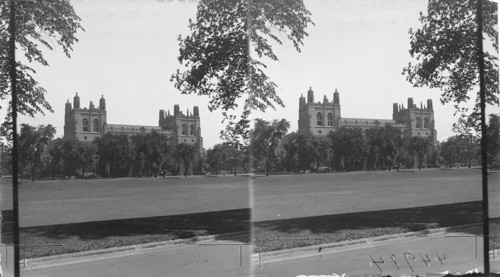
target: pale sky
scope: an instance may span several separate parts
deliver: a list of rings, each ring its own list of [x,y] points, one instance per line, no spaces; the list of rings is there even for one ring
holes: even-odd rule
[[[174,104],[179,104],[183,112],[197,104],[200,108],[202,134],[206,149],[219,142],[219,132],[223,129],[221,112],[210,113],[207,108],[208,98],[195,95],[181,95],[170,81],[170,76],[178,67],[178,34],[187,34],[188,18],[196,19],[196,2],[183,3],[152,0],[74,0],[73,4],[77,14],[82,18],[82,24],[86,31],[78,34],[79,42],[74,47],[71,59],[67,59],[60,49],[45,54],[51,67],[38,68],[37,79],[48,92],[46,97],[55,111],[33,119],[22,117],[18,121],[35,125],[52,123],[57,129],[56,137],[63,136],[64,116],[64,106],[67,99],[72,102],[76,91],[79,95],[82,107],[88,107],[90,100],[97,106],[99,98],[104,95],[107,107],[107,123],[115,124],[158,125],[158,109],[173,110]],[[408,28],[418,26],[418,13],[426,9],[427,1],[421,0],[305,0],[306,6],[311,12],[313,21],[317,24],[308,29],[310,36],[305,39],[302,53],[297,53],[290,42],[274,48],[280,62],[267,62],[269,75],[278,86],[278,92],[287,107],[262,113],[256,112],[253,116],[268,119],[287,118],[291,123],[291,131],[297,130],[298,110],[298,101],[301,94],[305,95],[310,86],[315,90],[315,100],[322,100],[325,93],[331,101],[335,88],[339,91],[343,117],[391,119],[393,102],[406,104],[408,97],[413,97],[417,105],[429,99],[433,99],[438,140],[443,140],[452,135],[452,123],[456,122],[451,105],[442,106],[439,100],[440,91],[423,88],[413,88],[401,73],[403,68],[410,61]]]

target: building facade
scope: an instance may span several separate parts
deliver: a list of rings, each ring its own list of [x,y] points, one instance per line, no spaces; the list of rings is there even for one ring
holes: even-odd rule
[[[169,111],[159,110],[159,122],[158,126],[111,124],[107,123],[106,102],[103,95],[99,101],[99,106],[96,108],[91,100],[88,107],[81,107],[80,102],[80,98],[76,92],[73,101],[73,106],[68,100],[65,107],[65,115],[64,138],[73,138],[85,142],[92,142],[95,138],[100,137],[107,133],[122,134],[130,135],[144,133],[149,133],[155,131],[168,136],[171,143],[185,143],[193,145],[200,151],[203,151],[203,139],[201,135],[199,108],[195,106],[192,113],[187,110],[186,114],[182,113],[178,105],[174,105],[174,112],[172,116]]]
[[[315,102],[313,89],[311,87],[307,93],[307,100],[302,94],[299,100],[299,111],[298,130],[310,133],[317,136],[326,136],[330,131],[334,131],[342,127],[367,129],[368,128],[383,126],[387,124],[400,129],[404,137],[411,137],[418,136],[431,139],[434,145],[437,145],[437,133],[435,129],[434,112],[431,98],[427,100],[427,106],[421,104],[419,109],[414,103],[412,98],[408,98],[408,105],[406,109],[403,104],[393,103],[393,119],[342,118],[341,113],[340,96],[337,90],[333,93],[333,101],[329,101],[325,94],[322,102]]]

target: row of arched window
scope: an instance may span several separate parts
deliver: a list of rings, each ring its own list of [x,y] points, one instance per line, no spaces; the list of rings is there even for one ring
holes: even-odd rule
[[[194,124],[191,124],[189,127],[189,135],[195,135],[195,128]],[[187,126],[188,125],[184,123],[182,126],[182,135],[187,135],[188,133]]]
[[[422,128],[422,122],[421,118],[417,116],[416,119],[416,128]],[[424,117],[423,123],[424,123],[423,129],[424,128],[429,128],[429,119],[428,117]]]
[[[90,129],[89,124],[89,120],[86,118],[84,118],[83,121],[83,132],[89,132]],[[93,132],[99,132],[99,121],[98,119],[94,119],[93,124]]]
[[[323,114],[320,112],[318,112],[317,115],[317,125],[319,126],[323,126]],[[333,126],[333,115],[332,113],[328,113],[327,116],[327,126]]]

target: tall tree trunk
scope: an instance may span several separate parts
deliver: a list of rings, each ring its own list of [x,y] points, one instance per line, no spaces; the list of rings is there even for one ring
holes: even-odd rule
[[[265,164],[265,175],[268,176],[269,176],[268,163],[268,158],[267,154],[264,158]]]
[[[30,173],[31,177],[31,181],[34,182],[34,177],[35,169],[34,162],[30,162],[31,168]]]

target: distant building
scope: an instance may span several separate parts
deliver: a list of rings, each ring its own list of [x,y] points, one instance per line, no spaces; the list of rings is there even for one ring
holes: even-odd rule
[[[178,105],[174,105],[174,112],[172,116],[169,111],[159,110],[159,122],[158,126],[111,124],[107,124],[106,102],[103,95],[99,101],[99,106],[95,107],[92,101],[90,101],[89,107],[82,108],[80,105],[80,97],[76,94],[73,101],[73,108],[68,99],[65,108],[65,114],[64,137],[74,138],[80,141],[92,142],[96,137],[100,137],[106,133],[125,134],[129,135],[143,133],[148,133],[155,131],[169,136],[169,140],[173,143],[185,143],[195,145],[199,151],[203,151],[203,139],[201,135],[199,109],[196,105],[191,114],[189,110],[185,113],[181,112]]]
[[[413,102],[413,98],[408,98],[408,107],[404,108],[403,104],[400,105],[396,103],[393,104],[393,119],[376,119],[354,118],[342,118],[341,113],[340,97],[337,89],[333,94],[333,101],[329,101],[325,94],[322,102],[314,102],[314,93],[311,87],[307,93],[307,100],[302,94],[299,100],[299,114],[298,127],[299,131],[309,132],[314,135],[319,136],[326,136],[330,131],[334,131],[343,126],[351,128],[358,128],[365,129],[373,127],[382,126],[388,124],[397,128],[401,129],[404,137],[411,137],[418,136],[432,139],[434,145],[437,145],[437,133],[435,129],[434,112],[431,98],[427,100],[427,106],[421,104],[419,109]]]

